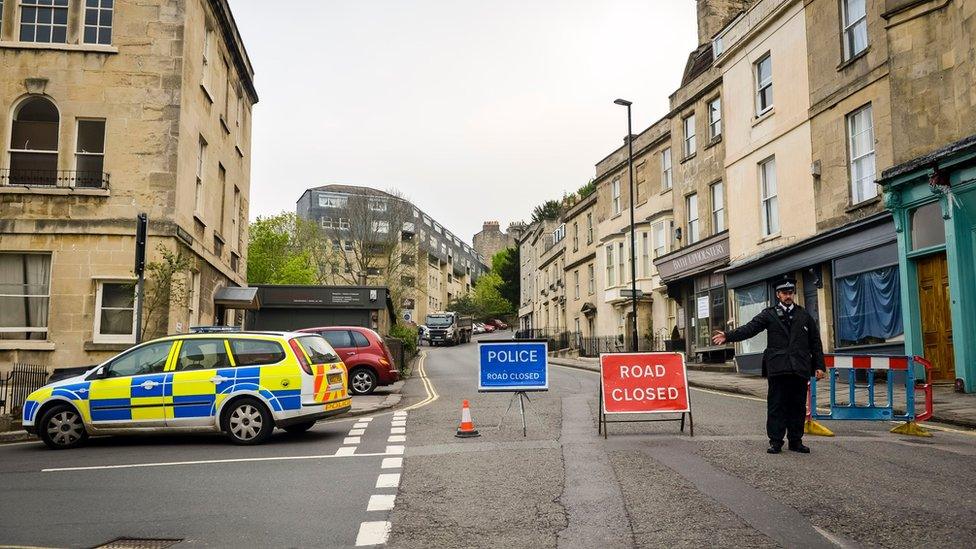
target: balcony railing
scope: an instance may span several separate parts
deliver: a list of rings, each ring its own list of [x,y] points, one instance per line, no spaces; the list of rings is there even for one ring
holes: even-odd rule
[[[16,168],[0,170],[0,186],[42,187],[55,188],[108,189],[110,175],[104,172],[86,171],[57,170],[29,169]]]

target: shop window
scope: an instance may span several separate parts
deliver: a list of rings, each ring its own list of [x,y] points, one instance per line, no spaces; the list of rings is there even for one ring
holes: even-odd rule
[[[911,245],[913,250],[918,250],[934,246],[944,245],[946,241],[945,234],[945,227],[939,202],[933,202],[911,210]]]
[[[835,280],[835,292],[837,324],[837,346],[842,347],[860,345],[881,344],[895,340],[901,340],[903,336],[900,284],[899,272],[897,266],[893,266],[841,278]]]
[[[0,253],[0,340],[8,339],[21,340],[46,340],[48,335],[48,321],[50,296],[51,256],[47,254],[26,254]]]
[[[767,285],[764,281],[750,286],[735,289],[736,327],[742,327],[769,305],[769,298]],[[747,340],[736,343],[736,354],[741,355],[759,353],[766,349],[767,339],[766,332],[762,331],[756,336]]]

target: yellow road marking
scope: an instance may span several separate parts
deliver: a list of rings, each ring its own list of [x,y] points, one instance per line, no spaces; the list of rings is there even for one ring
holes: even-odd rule
[[[428,405],[435,401],[439,398],[439,395],[428,377],[427,378],[425,367],[427,353],[423,352],[419,358],[418,371],[428,397],[423,400],[401,410],[411,410],[420,408]]]

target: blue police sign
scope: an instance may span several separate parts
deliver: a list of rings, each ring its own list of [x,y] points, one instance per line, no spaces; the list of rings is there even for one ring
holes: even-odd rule
[[[479,392],[495,391],[502,392],[537,391],[548,391],[547,343],[543,341],[484,341],[479,343],[480,366],[479,373]]]

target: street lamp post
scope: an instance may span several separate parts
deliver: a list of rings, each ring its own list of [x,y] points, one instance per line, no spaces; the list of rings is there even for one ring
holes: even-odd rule
[[[632,134],[631,108],[632,102],[624,99],[616,99],[613,103],[627,107],[627,125],[628,131],[627,136],[630,206],[630,230],[631,236],[630,241],[631,292],[633,321],[632,322],[631,344],[632,352],[638,352],[638,330],[637,326],[638,312],[638,301],[636,285],[636,236],[634,219],[635,215],[635,208],[634,203],[635,199],[633,169]]]

